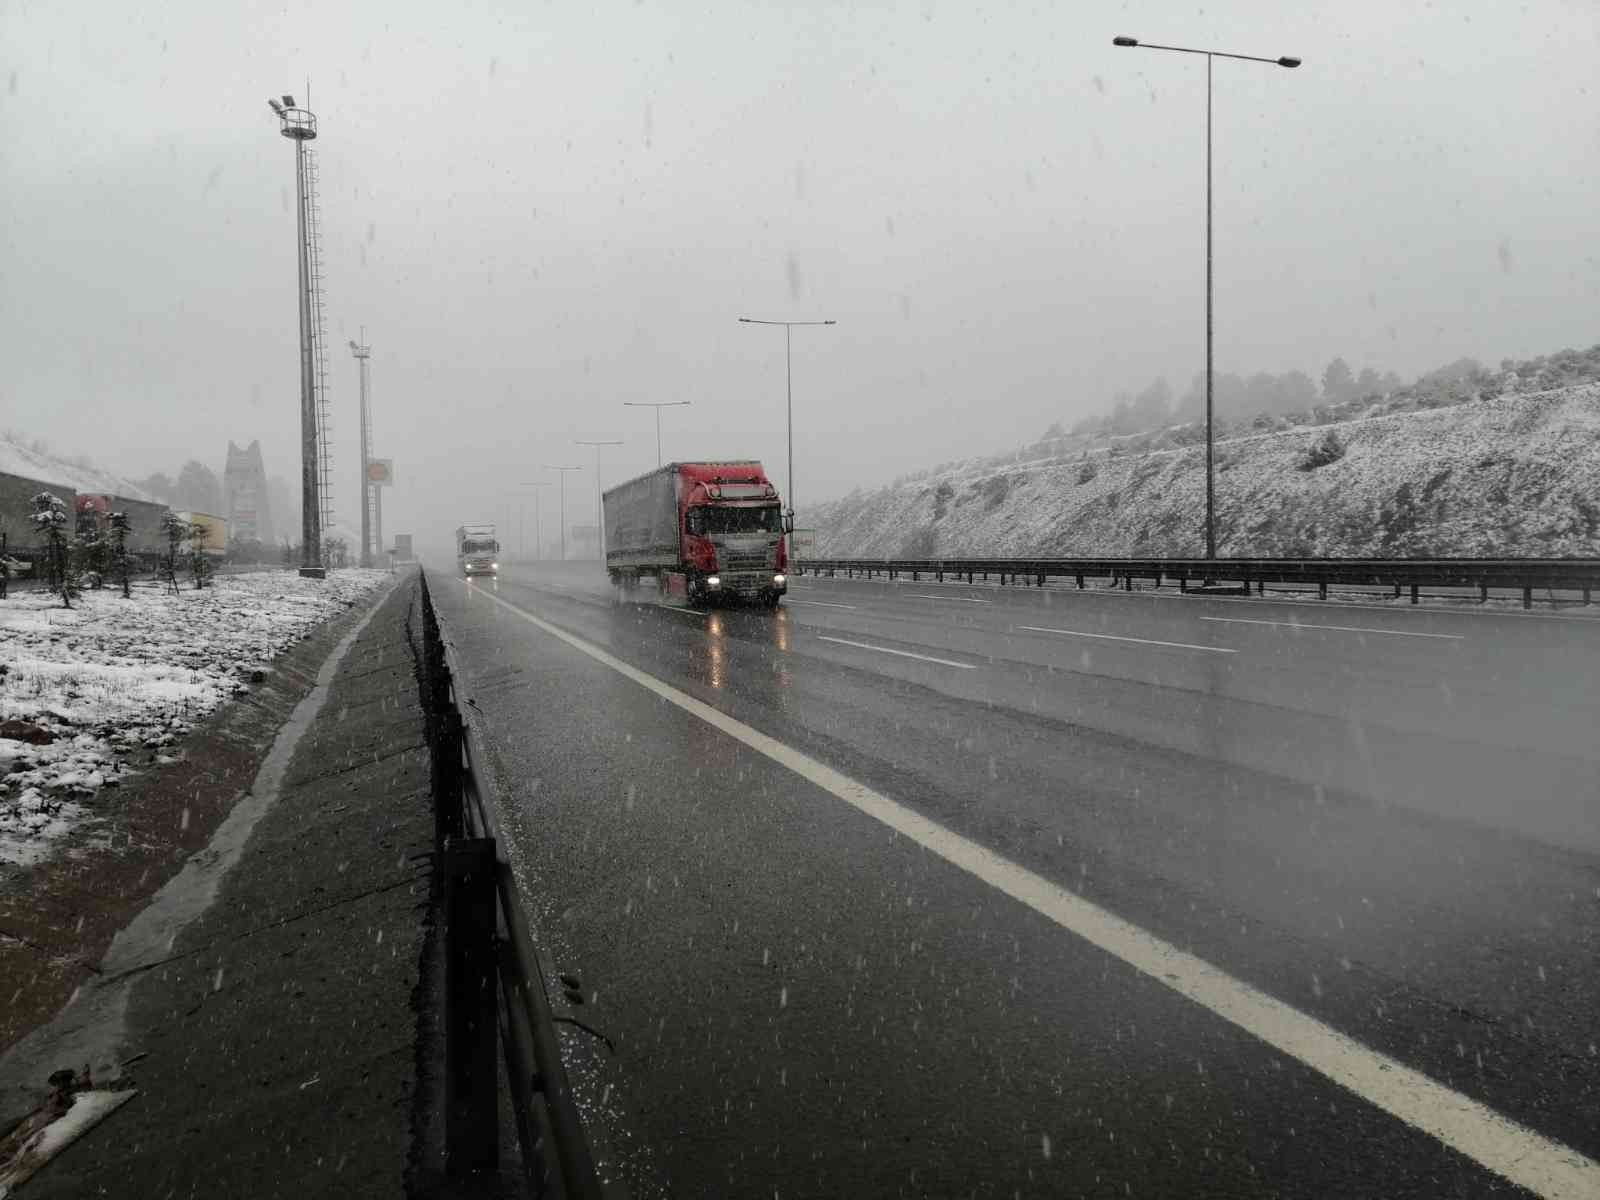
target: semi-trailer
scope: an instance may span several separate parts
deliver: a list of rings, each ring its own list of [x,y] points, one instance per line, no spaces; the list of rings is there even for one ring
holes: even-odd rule
[[[663,595],[678,596],[697,606],[723,599],[735,599],[775,608],[787,589],[787,558],[784,523],[778,493],[758,461],[673,462],[608,490],[602,495],[607,569],[613,584],[629,592],[642,577],[653,577]]]

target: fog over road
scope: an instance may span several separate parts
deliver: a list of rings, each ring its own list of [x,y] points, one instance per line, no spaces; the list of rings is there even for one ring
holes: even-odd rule
[[[1600,622],[1553,616],[1153,595],[799,579],[778,614],[617,603],[596,564],[544,565],[469,584],[433,571],[433,593],[488,738],[535,921],[559,969],[582,976],[585,1020],[617,1045],[600,1063],[610,1132],[643,1192],[652,1179],[680,1194],[1105,1194],[1468,1195],[1515,1190],[1482,1162],[1518,1160],[1546,1194],[1560,1194],[1562,1147],[1599,1157],[1600,812],[1595,797]],[[1524,1126],[1479,1136],[1466,1154],[1413,1126],[1452,1120],[1465,1096]],[[1566,1153],[1569,1187],[1593,1181],[1593,1163]],[[1407,1067],[1443,1087],[1390,1094]]]

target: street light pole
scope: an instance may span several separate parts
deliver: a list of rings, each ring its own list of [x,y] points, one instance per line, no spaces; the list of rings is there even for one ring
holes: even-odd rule
[[[1286,68],[1299,68],[1303,59],[1287,56],[1272,58],[1190,48],[1144,43],[1135,38],[1118,36],[1113,39],[1114,46],[1129,48],[1143,48],[1204,55],[1206,59],[1206,381],[1205,389],[1206,477],[1205,558],[1216,558],[1214,483],[1214,320],[1213,241],[1212,98],[1212,60],[1217,57],[1265,63]]]
[[[837,324],[836,320],[804,321],[788,321],[755,319],[740,316],[740,323],[781,326],[785,329],[787,436],[787,464],[786,495],[788,503],[788,530],[790,558],[793,559],[793,531],[795,512],[793,469],[794,458],[793,443],[792,370],[792,328],[798,326],[831,326]]]
[[[520,484],[521,487],[535,489],[533,494],[535,503],[535,540],[533,561],[537,562],[541,560],[542,521],[539,490],[545,487],[552,486],[549,481],[540,481],[536,482],[524,482]]]
[[[647,407],[655,409],[658,456],[658,469],[662,464],[661,437],[661,409],[667,407],[688,406],[693,402],[687,401],[679,401],[675,402],[622,402],[625,407]]]
[[[595,450],[596,501],[597,525],[597,546],[601,563],[605,563],[605,540],[602,505],[600,448],[604,446],[625,444],[622,439],[606,440],[581,440],[575,440],[575,444],[592,446]]]
[[[350,340],[348,344],[359,365],[360,399],[361,516],[362,543],[359,561],[362,567],[374,566],[373,525],[373,514],[376,491],[369,477],[369,469],[372,461],[368,370],[371,346]],[[382,541],[380,528],[376,550],[381,554]]]
[[[565,476],[566,472],[581,470],[581,466],[561,466],[545,465],[544,469],[560,472],[560,519],[561,523],[560,532],[560,558],[562,562],[566,561],[565,537],[566,533],[564,501],[565,493]]]
[[[311,289],[314,285],[310,269],[308,243],[308,206],[306,158],[306,142],[317,137],[317,119],[309,109],[298,106],[292,96],[285,93],[280,100],[269,98],[268,104],[279,119],[281,135],[295,142],[297,193],[297,257],[300,354],[302,459],[302,555],[301,576],[323,578],[321,505],[319,479],[317,420],[315,393],[315,345],[316,328],[311,315]]]

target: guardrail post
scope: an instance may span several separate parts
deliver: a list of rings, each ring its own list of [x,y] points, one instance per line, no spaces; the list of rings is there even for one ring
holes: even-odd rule
[[[1078,590],[1083,590],[1085,586],[1085,577],[1083,573],[1078,573],[1076,576],[1076,582]]]
[[[1480,584],[1479,588],[1480,594],[1480,603],[1486,603],[1488,599],[1488,586],[1485,584]]]
[[[1532,587],[1523,587],[1523,605],[1524,609],[1531,609],[1532,603]]]
[[[1414,605],[1419,604],[1419,595],[1420,585],[1412,583],[1410,593],[1410,603]]]
[[[1326,600],[1328,596],[1328,585],[1326,581],[1319,581],[1319,599]]]
[[[496,928],[495,844],[492,838],[454,840],[445,848],[446,966],[445,991],[446,1059],[446,1169],[451,1176],[498,1168],[498,994]]]

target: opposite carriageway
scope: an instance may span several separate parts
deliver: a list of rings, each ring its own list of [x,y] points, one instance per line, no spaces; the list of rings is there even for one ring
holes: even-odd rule
[[[1082,589],[1088,579],[1108,579],[1131,590],[1135,580],[1150,580],[1158,587],[1170,580],[1183,590],[1263,591],[1266,585],[1315,585],[1324,600],[1330,587],[1392,587],[1396,598],[1409,588],[1411,603],[1417,603],[1423,588],[1475,589],[1484,602],[1493,590],[1520,592],[1524,608],[1531,608],[1536,592],[1554,599],[1558,593],[1579,595],[1586,606],[1600,582],[1600,558],[1545,559],[1169,558],[1043,558],[949,557],[933,559],[889,558],[809,558],[795,563],[794,574],[896,579],[905,574],[918,581],[926,574],[942,582],[949,576],[969,583],[994,577],[999,583],[1044,586],[1049,579],[1072,579]]]

